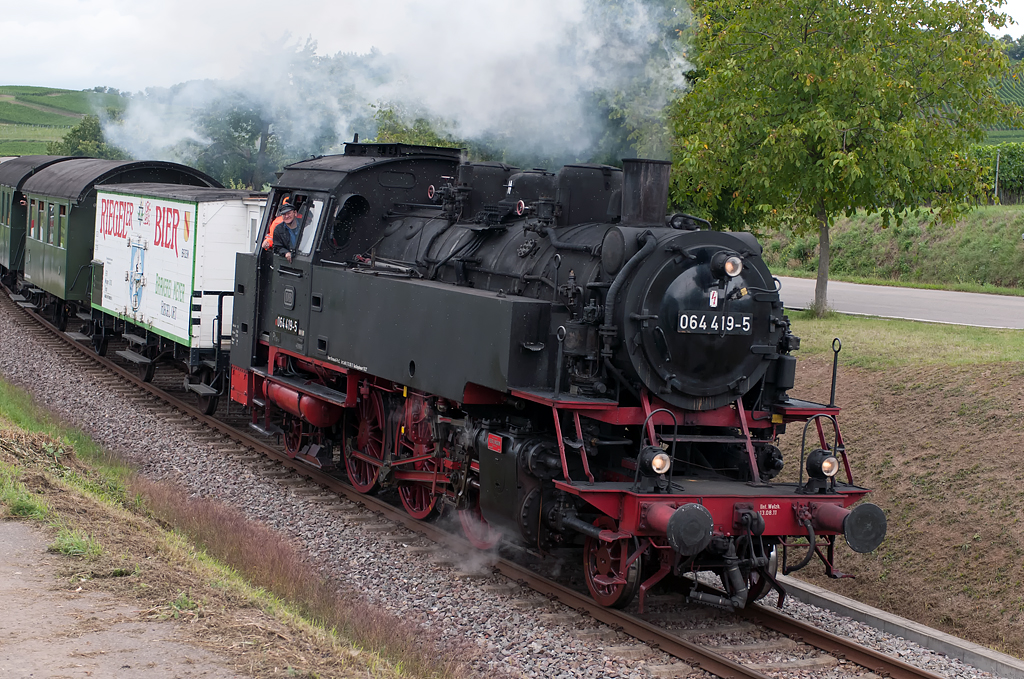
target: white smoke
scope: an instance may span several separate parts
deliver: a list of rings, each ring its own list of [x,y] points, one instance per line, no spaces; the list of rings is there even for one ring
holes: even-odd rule
[[[517,4],[439,0],[428,5],[415,3],[394,20],[379,15],[375,20],[399,33],[388,52],[317,54],[315,43],[279,41],[247,57],[247,67],[234,79],[192,81],[166,89],[154,89],[132,99],[121,124],[107,124],[107,139],[138,157],[187,161],[211,139],[197,119],[212,108],[234,101],[258,109],[291,158],[336,150],[356,132],[365,139],[374,136],[374,106],[385,105],[434,122],[456,139],[479,140],[548,158],[588,160],[608,126],[608,108],[595,112],[596,96],[613,102],[618,116],[630,129],[659,126],[662,108],[684,89],[687,65],[673,27],[690,23],[689,8],[673,8],[663,0],[547,0],[520,0]]]

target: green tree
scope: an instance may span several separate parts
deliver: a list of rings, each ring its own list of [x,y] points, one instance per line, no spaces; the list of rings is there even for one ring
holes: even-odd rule
[[[194,163],[197,168],[213,176],[226,185],[253,188],[258,190],[273,179],[273,172],[281,164],[281,155],[277,138],[271,131],[272,122],[260,104],[241,94],[235,93],[208,105],[195,115],[196,128],[210,140],[198,151]]]
[[[437,120],[431,121],[424,117],[416,117],[409,123],[410,116],[399,106],[390,104],[381,104],[376,110],[373,117],[377,127],[376,137],[373,141],[379,143],[404,143],[418,145],[442,147],[460,147],[466,144],[454,139],[446,132],[444,122]]]
[[[109,159],[131,159],[130,155],[123,149],[106,143],[100,120],[97,116],[86,115],[80,123],[69,131],[61,141],[48,143],[46,150],[48,155],[56,155],[86,157]]]
[[[1019,62],[1024,56],[1024,36],[1015,40],[1010,34],[1005,34],[999,40],[999,45],[1010,60],[1014,62]]]
[[[986,193],[987,170],[967,151],[993,125],[1020,125],[1020,107],[1000,102],[991,84],[1007,74],[1007,58],[985,28],[985,21],[1000,29],[1008,18],[998,11],[1003,0],[769,0],[705,0],[696,4],[699,71],[691,92],[677,100],[670,115],[676,139],[673,196],[676,203],[696,202],[712,213],[730,215],[736,224],[755,223],[775,227],[788,223],[797,231],[818,229],[819,260],[815,305],[819,313],[826,309],[829,262],[829,227],[837,216],[861,210],[882,214],[884,225],[926,208],[934,219],[949,220],[970,209]]]

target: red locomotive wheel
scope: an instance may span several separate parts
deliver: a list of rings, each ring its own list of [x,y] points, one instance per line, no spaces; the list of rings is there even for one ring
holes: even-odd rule
[[[361,399],[358,406],[359,419],[353,428],[355,431],[343,441],[345,466],[349,480],[358,492],[369,495],[378,489],[378,471],[384,459],[384,410],[380,394],[372,390],[368,395]],[[374,463],[362,458],[370,458],[381,462]],[[355,457],[352,453],[358,453],[363,457]]]
[[[399,443],[400,452],[399,457],[409,456],[420,457],[432,450],[434,441],[430,422],[431,412],[422,396],[411,396],[405,402],[402,419],[395,434]],[[400,499],[407,512],[416,520],[423,520],[431,516],[435,511],[437,496],[433,493],[431,483],[404,481],[398,487]],[[433,472],[438,468],[434,459],[424,459],[412,464],[412,470]],[[409,466],[404,465],[396,468],[409,470]]]
[[[636,559],[627,567],[623,566],[632,551],[632,541],[626,537],[611,543],[587,536],[584,545],[584,575],[589,592],[596,602],[603,606],[613,608],[624,608],[633,600],[640,586],[640,559]],[[610,517],[602,516],[595,521],[594,525],[602,529],[616,531],[616,524]]]
[[[437,497],[432,492],[430,486],[424,483],[414,482],[404,482],[399,485],[399,497],[408,514],[418,520],[423,520],[429,517],[435,511]],[[432,459],[414,463],[413,467],[418,471],[434,471],[437,465]]]
[[[471,508],[459,510],[459,520],[466,538],[476,549],[488,550],[494,547],[501,539],[501,533],[490,526],[482,515],[477,498]]]
[[[284,420],[282,429],[284,430],[283,439],[284,448],[287,455],[292,458],[297,456],[301,448],[303,428],[303,424],[300,419],[287,415]]]

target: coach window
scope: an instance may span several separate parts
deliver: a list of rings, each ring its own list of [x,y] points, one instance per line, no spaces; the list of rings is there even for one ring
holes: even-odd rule
[[[56,208],[55,204],[49,203],[48,205],[47,240],[48,244],[52,245],[56,244],[54,242],[57,237]]]
[[[28,226],[27,231],[29,238],[36,239],[36,233],[35,229],[36,221],[36,201],[32,199],[29,204],[29,209],[27,213]]]
[[[59,208],[59,233],[57,245],[66,249],[67,237],[67,206],[61,205]]]
[[[46,214],[45,213],[45,204],[42,200],[37,203],[38,208],[37,217],[37,223],[36,227],[38,240],[45,242],[45,234],[44,234]]]

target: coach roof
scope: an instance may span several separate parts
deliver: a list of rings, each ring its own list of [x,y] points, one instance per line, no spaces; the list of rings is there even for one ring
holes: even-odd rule
[[[71,159],[67,156],[32,155],[15,158],[0,164],[0,185],[11,187],[19,191],[24,182],[36,172],[55,163]]]
[[[218,182],[204,173],[180,164],[162,161],[124,161],[87,158],[73,158],[66,161],[49,166],[33,174],[23,185],[22,193],[69,199],[75,203],[81,203],[96,185],[152,181],[170,182],[187,185],[221,187]]]

